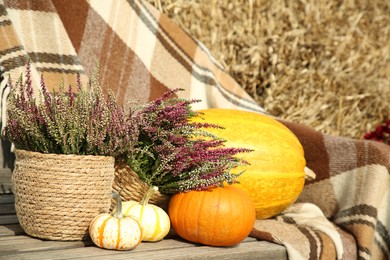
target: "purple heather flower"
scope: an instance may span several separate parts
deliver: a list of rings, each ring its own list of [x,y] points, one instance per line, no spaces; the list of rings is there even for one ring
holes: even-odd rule
[[[72,87],[70,84],[68,88],[69,102],[69,106],[72,107],[73,107],[74,103],[74,92],[72,91]]]
[[[25,84],[26,88],[25,90],[27,95],[27,99],[30,100],[31,100],[33,96],[33,92],[31,76],[31,67],[29,62],[28,61],[26,68],[26,77]]]
[[[77,84],[76,87],[77,85],[77,90],[80,91],[82,87],[80,73],[77,73],[76,80]]]

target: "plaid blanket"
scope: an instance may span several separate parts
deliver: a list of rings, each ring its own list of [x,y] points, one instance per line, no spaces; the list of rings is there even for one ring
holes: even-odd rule
[[[15,81],[24,70],[27,61],[31,62],[33,83],[37,87],[42,73],[48,86],[57,86],[62,79],[65,85],[74,83],[76,74],[81,73],[83,79],[92,74],[98,61],[100,67],[102,86],[112,89],[121,103],[133,98],[144,102],[154,99],[169,89],[180,87],[186,90],[180,93],[181,97],[202,99],[193,109],[217,107],[240,109],[266,113],[223,69],[203,45],[182,30],[168,18],[146,3],[135,0],[108,0],[104,1],[68,0],[24,1],[0,0],[0,66],[2,79],[1,84],[1,123],[5,124],[6,98],[9,92],[5,79],[10,75]],[[389,233],[390,223],[390,180],[389,176],[390,162],[390,147],[374,142],[323,135],[306,126],[280,120],[298,136],[304,148],[308,167],[317,174],[317,178],[306,182],[305,187],[298,201],[278,216],[265,220],[257,220],[250,236],[284,245],[287,249],[289,259],[389,259],[390,237]],[[2,167],[11,167],[9,145],[2,143]]]

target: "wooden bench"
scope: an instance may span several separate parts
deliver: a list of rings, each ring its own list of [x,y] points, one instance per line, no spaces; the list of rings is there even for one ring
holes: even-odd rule
[[[153,243],[143,242],[135,249],[131,251],[118,251],[101,249],[95,246],[90,240],[69,242],[59,241],[48,241],[31,237],[25,234],[23,230],[18,223],[14,206],[14,195],[10,194],[0,194],[0,259],[66,259],[157,259],[263,259],[287,259],[286,249],[282,246],[263,241],[258,241],[253,238],[248,238],[238,245],[233,247],[224,248],[220,247],[212,247],[189,243],[176,236],[169,237],[159,242]]]

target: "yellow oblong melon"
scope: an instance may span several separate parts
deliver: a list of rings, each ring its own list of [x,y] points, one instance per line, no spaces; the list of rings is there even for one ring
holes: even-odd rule
[[[213,123],[224,127],[224,129],[207,129],[207,131],[213,133],[226,140],[225,146],[232,147],[248,148],[253,150],[253,152],[238,155],[250,163],[248,166],[241,166],[235,169],[235,173],[245,171],[238,179],[240,184],[250,195],[254,203],[256,210],[256,216],[259,220],[271,217],[280,213],[295,201],[302,191],[304,184],[304,179],[305,175],[304,170],[306,163],[303,148],[296,136],[285,126],[273,118],[257,113],[238,110],[226,109],[207,109],[198,111],[201,114],[192,121]]]

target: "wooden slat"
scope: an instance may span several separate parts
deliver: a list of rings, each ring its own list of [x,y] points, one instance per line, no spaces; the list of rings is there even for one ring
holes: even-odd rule
[[[17,235],[19,236],[15,236],[9,237],[11,236],[6,236],[0,237],[0,246],[12,245],[21,244],[29,243],[30,242],[32,238],[30,236],[24,235]]]
[[[0,204],[13,204],[15,199],[14,196],[14,194],[0,194]]]
[[[267,242],[251,241],[244,242],[237,246],[233,247],[217,247],[199,246],[181,241],[171,239],[155,243],[142,243],[135,249],[131,251],[124,251],[106,250],[95,247],[75,248],[46,251],[26,252],[18,252],[18,254],[10,254],[4,255],[4,259],[10,260],[13,259],[41,259],[49,257],[51,259],[80,259],[84,258],[91,259],[114,259],[118,260],[123,259],[186,259],[271,259],[287,259],[286,255],[286,251],[284,247],[272,244]]]
[[[35,244],[31,244],[27,243],[24,247],[21,243],[16,247],[13,248],[13,252],[0,249],[0,255],[8,256],[5,259],[17,259],[21,258],[26,259],[42,259],[44,255],[48,256],[49,254],[51,259],[58,259],[77,258],[87,256],[111,256],[122,253],[124,253],[120,251],[110,250],[106,250],[96,247],[97,246],[84,247],[80,244],[74,248],[68,249],[60,249],[59,247],[73,242],[66,242],[46,241],[43,243],[36,242]],[[168,249],[173,249],[183,247],[195,247],[195,245],[182,241],[175,240],[171,239],[167,239],[156,243],[141,243],[135,250],[142,252],[151,250],[158,251]],[[14,250],[19,247],[18,251]],[[63,243],[64,245],[60,244]]]
[[[0,215],[15,215],[16,213],[14,204],[0,204]]]
[[[35,251],[44,251],[48,250],[61,249],[61,245],[65,248],[74,247],[84,247],[95,246],[91,240],[81,241],[49,241],[31,237],[26,235],[22,235],[20,236],[16,236],[6,237],[0,238],[0,253],[7,254],[16,254],[20,252]],[[157,243],[143,243],[138,246],[139,250],[143,251],[154,250],[161,250],[166,248],[187,247],[194,247],[197,245],[190,243],[186,242],[179,239],[166,239]],[[4,246],[2,245],[2,241],[7,241]],[[68,247],[68,244],[73,245]]]
[[[142,242],[135,250],[122,252],[124,251],[107,250],[101,249],[93,245],[91,241],[74,241],[70,242],[56,241],[47,241],[25,235],[23,231],[19,225],[8,225],[4,226],[0,226],[0,259],[58,259],[81,259],[85,258],[98,260],[101,259],[147,259],[151,258],[156,259],[254,259],[287,259],[285,248],[281,246],[262,241],[257,241],[253,238],[246,238],[240,245],[228,248],[203,246],[196,244],[186,242],[180,238],[168,239],[154,243]]]
[[[25,240],[24,243],[17,243],[5,245],[0,245],[0,251],[3,256],[11,254],[18,254],[26,252],[34,252],[41,251],[45,252],[53,250],[61,250],[71,248],[80,248],[93,245],[92,241],[47,241],[39,239],[34,239],[32,238],[28,240]],[[12,241],[11,237],[9,241]]]
[[[5,193],[11,193],[13,189],[12,188],[12,174],[10,169],[8,169],[0,168],[0,194]]]
[[[257,259],[274,259],[287,260],[287,254],[285,248],[265,242],[249,242],[247,243],[242,243],[235,247],[210,247],[204,246],[195,249],[191,248],[180,248],[173,250],[164,250],[160,252],[160,255],[156,256],[156,251],[139,252],[135,251],[126,255],[125,254],[117,255],[112,259],[118,260],[132,259],[193,259],[191,260],[199,259],[206,259],[231,260],[246,259],[250,260]],[[101,256],[96,256],[92,257],[86,256],[82,258],[80,256],[79,259],[89,259],[102,260],[108,258]]]
[[[0,197],[0,225],[11,224],[17,224],[18,222],[15,209],[14,200],[15,199],[13,194],[1,194]]]
[[[19,224],[12,224],[10,225],[0,225],[0,237],[8,237],[21,235],[26,233],[22,229]]]
[[[19,223],[19,222],[16,215],[0,215],[0,225],[16,224]],[[1,233],[0,235],[1,237]]]

